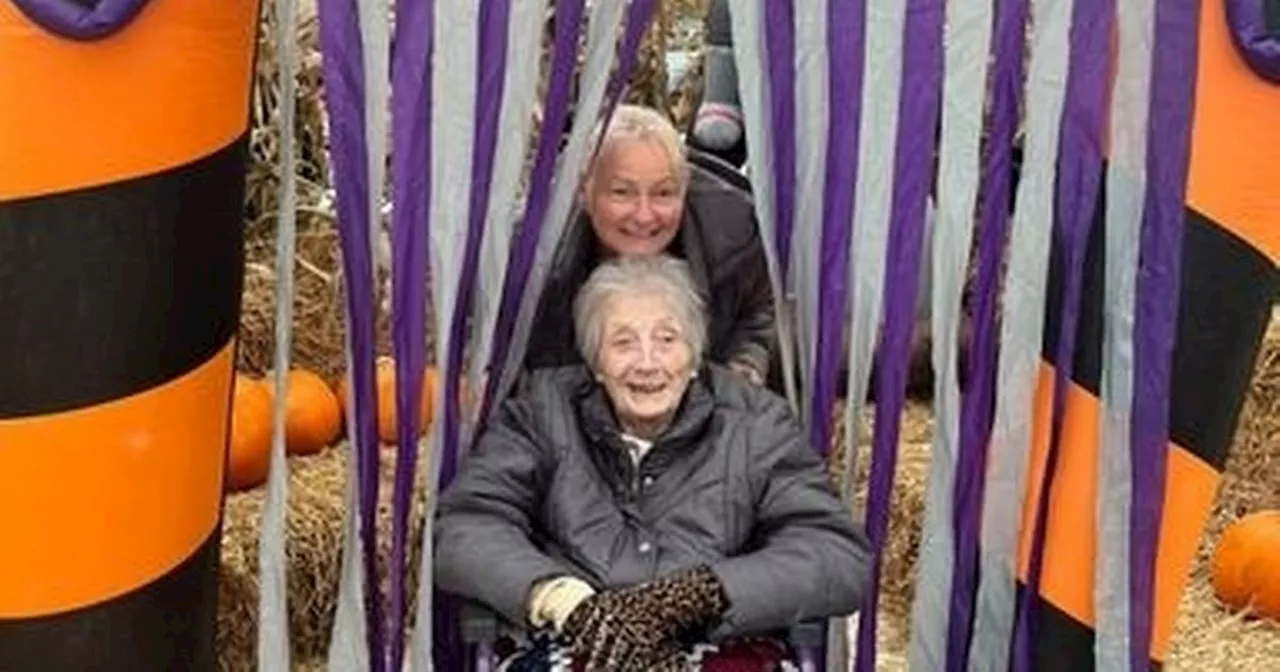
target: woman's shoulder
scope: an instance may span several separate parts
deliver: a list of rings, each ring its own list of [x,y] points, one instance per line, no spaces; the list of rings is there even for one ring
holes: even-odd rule
[[[717,363],[709,363],[704,367],[717,409],[723,414],[732,416],[735,422],[746,424],[751,431],[790,432],[800,430],[800,426],[788,401],[777,393],[763,386],[752,383],[725,366]]]
[[[697,228],[704,245],[714,261],[724,261],[759,245],[759,229],[755,214],[754,202],[749,192],[704,168],[691,164],[689,188],[686,200],[690,215],[690,223]]]
[[[575,422],[574,400],[591,381],[590,373],[582,363],[561,366],[533,369],[522,373],[519,384],[502,402],[496,415],[495,422],[534,437],[543,436],[554,441],[557,433],[567,431],[565,424]]]

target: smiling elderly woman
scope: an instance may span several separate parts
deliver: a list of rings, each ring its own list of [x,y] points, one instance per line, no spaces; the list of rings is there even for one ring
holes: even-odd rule
[[[867,583],[869,556],[866,540],[782,398],[705,359],[706,326],[699,297],[683,261],[660,255],[609,260],[595,269],[574,301],[574,332],[585,364],[537,371],[498,410],[440,502],[435,542],[435,579],[441,589],[481,603],[528,630],[544,645],[519,655],[544,658],[557,647],[593,669],[625,670],[682,669],[695,643],[717,644],[721,655],[748,642],[766,670],[769,656],[786,654],[776,635],[801,621],[851,613],[857,610]],[[519,669],[546,669],[545,662],[524,660]]]

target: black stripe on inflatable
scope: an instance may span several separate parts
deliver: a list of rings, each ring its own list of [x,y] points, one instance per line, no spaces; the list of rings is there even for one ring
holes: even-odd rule
[[[204,159],[160,173],[100,187],[41,197],[0,203],[0,377],[0,419],[50,413],[88,406],[146,390],[188,372],[224,347],[237,331],[243,274],[243,205],[247,135]]]
[[[1033,668],[1038,672],[1093,672],[1096,668],[1094,647],[1096,638],[1093,629],[1060,609],[1050,602],[1041,601],[1037,612],[1033,650]],[[1159,661],[1150,660],[1149,672],[1159,672],[1163,667]],[[1020,581],[1017,585],[1017,592],[1020,599],[1025,587]]]
[[[1260,344],[1270,316],[1280,278],[1275,265],[1252,246],[1193,209],[1187,207],[1177,338],[1172,366],[1170,438],[1218,470],[1223,468],[1253,371]],[[1078,340],[1072,369],[1075,382],[1097,396],[1100,389],[1103,323],[1104,241],[1103,206],[1100,198],[1086,257]],[[1042,357],[1053,363],[1059,333],[1062,278],[1062,262],[1056,253],[1051,265]]]
[[[1275,36],[1280,36],[1280,0],[1264,0],[1265,24],[1269,33]]]
[[[68,613],[23,620],[0,620],[0,669],[9,672],[118,672],[122,670],[188,672],[213,672],[216,661],[215,636],[218,589],[218,565],[221,531],[220,525],[195,553],[163,577],[135,591],[103,603]]]

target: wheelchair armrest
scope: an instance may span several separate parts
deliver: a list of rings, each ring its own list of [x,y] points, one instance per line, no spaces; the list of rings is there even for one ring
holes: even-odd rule
[[[478,602],[468,600],[462,602],[459,611],[459,618],[462,641],[467,644],[486,643],[491,643],[504,633],[507,628],[505,620],[495,612]]]

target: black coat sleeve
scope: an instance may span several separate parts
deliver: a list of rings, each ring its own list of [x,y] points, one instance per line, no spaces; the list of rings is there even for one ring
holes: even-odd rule
[[[534,540],[535,518],[551,467],[552,455],[546,446],[541,445],[530,428],[528,405],[519,399],[506,400],[465,459],[457,477],[440,498],[434,534],[434,574],[436,585],[445,591],[484,603],[515,624],[526,624],[528,596],[533,585],[542,579],[572,573],[540,550]]]

